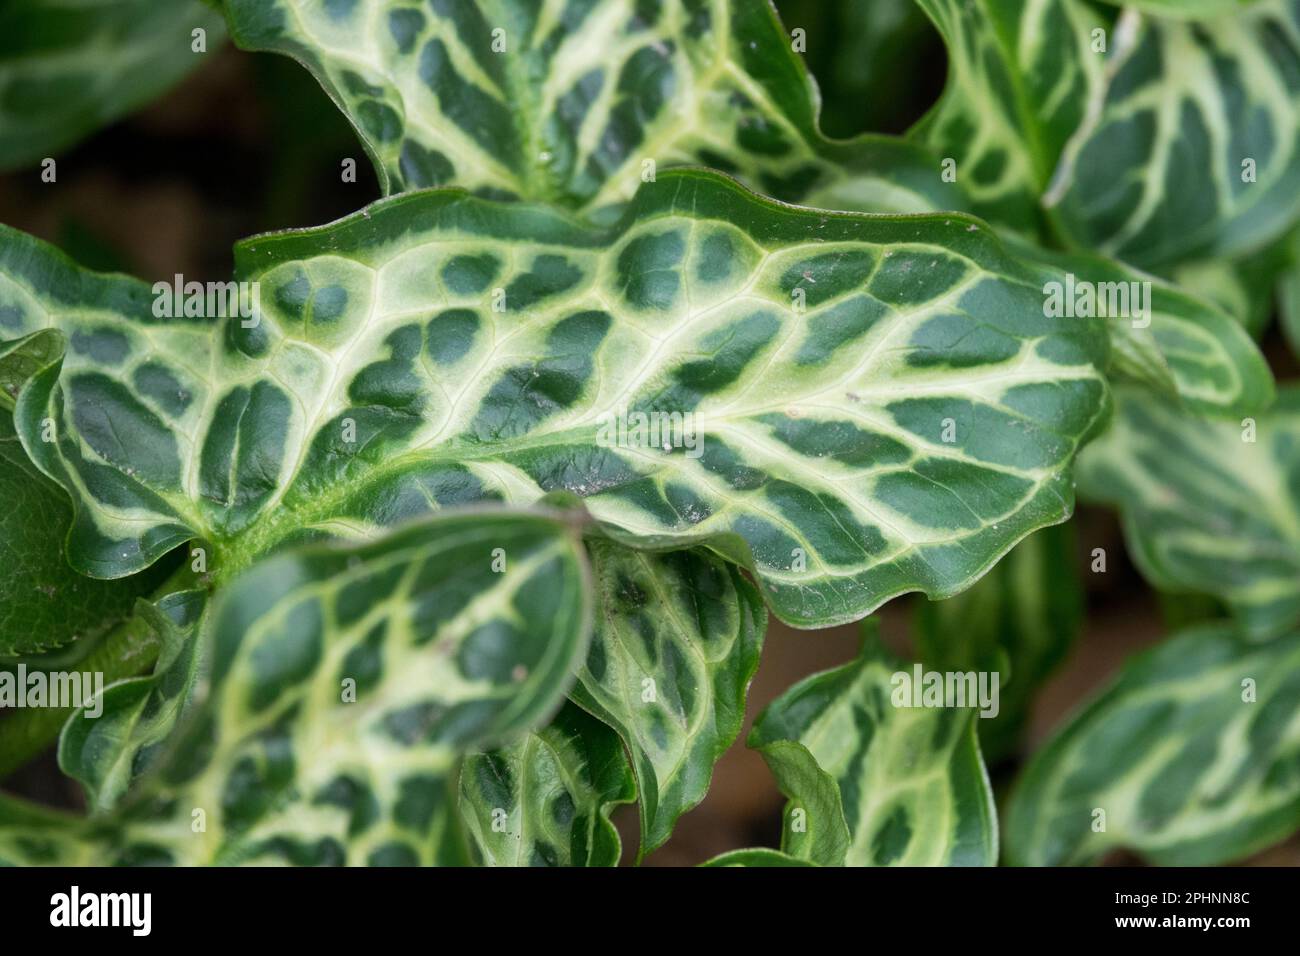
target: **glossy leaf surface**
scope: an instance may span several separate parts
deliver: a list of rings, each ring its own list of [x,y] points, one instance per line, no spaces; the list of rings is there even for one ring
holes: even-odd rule
[[[552,491],[577,495],[613,538],[658,546],[702,543],[753,568],[767,600],[782,619],[807,627],[854,620],[895,594],[917,589],[942,597],[969,585],[1022,536],[1069,513],[1072,455],[1105,410],[1105,332],[1096,322],[1044,317],[1040,291],[981,225],[956,215],[890,218],[798,210],[764,202],[717,175],[679,170],[645,186],[620,225],[591,229],[542,208],[488,202],[451,190],[396,197],[331,226],[249,240],[237,246],[238,277],[262,289],[256,320],[153,319],[151,289],[127,278],[86,274],[36,241],[8,231],[0,244],[0,298],[15,338],[54,325],[70,343],[65,357],[32,377],[20,395],[17,416],[28,452],[78,499],[69,557],[76,568],[103,576],[129,574],[187,538],[211,541],[217,578],[304,534],[366,531],[439,507],[492,498],[527,504]],[[677,437],[646,442],[650,417]],[[39,440],[45,420],[56,421],[57,443]]]
[[[1084,126],[1064,154],[1049,200],[1065,230],[1079,245],[1150,268],[1196,257],[1237,255],[1254,251],[1285,233],[1300,214],[1300,5],[1293,0],[1265,0],[1201,25],[1149,18],[1134,18],[1117,28],[1101,108],[1095,120]]]
[[[899,865],[995,865],[997,858],[997,826],[990,787],[977,744],[973,710],[948,707],[927,708],[894,706],[895,674],[911,673],[911,666],[890,656],[871,635],[856,662],[803,679],[770,705],[755,723],[748,745],[762,749],[777,741],[797,741],[811,753],[820,768],[836,780],[852,839],[844,862],[850,866]]]
[[[460,806],[466,829],[483,864],[495,866],[616,866],[621,854],[621,841],[608,816],[616,805],[636,800],[636,784],[622,744],[615,732],[571,703],[565,705],[548,726],[529,733],[506,748],[470,755],[461,769]]]
[[[1263,0],[1203,24],[1126,13],[1113,25],[1079,0],[1050,0],[1029,4],[1005,0],[920,0],[949,45],[950,81],[942,101],[913,133],[957,164],[959,180],[984,216],[1028,235],[1053,230],[1074,246],[1150,269],[1168,268],[1188,260],[1242,255],[1258,250],[1285,233],[1300,214],[1300,7],[1294,0]]]
[[[708,789],[715,763],[739,734],[744,715],[746,691],[757,666],[767,616],[758,593],[737,568],[702,550],[649,554],[594,541],[590,546],[599,605],[591,650],[573,693],[575,700],[618,731],[631,756],[638,781],[642,856],[666,842],[678,817],[701,801]]]
[[[818,132],[816,92],[770,4],[761,0],[584,0],[562,4],[524,4],[494,0],[438,0],[421,6],[395,0],[319,3],[301,0],[226,0],[233,35],[240,46],[292,54],[313,72],[357,128],[388,194],[435,185],[457,185],[480,193],[549,201],[605,220],[648,178],[672,166],[701,164],[733,174],[753,188],[778,199],[827,208],[879,208],[911,212],[959,206],[956,194],[925,150],[891,137],[867,136],[844,142],[827,140]]]
[[[1250,414],[1265,409],[1275,398],[1273,374],[1245,324],[1256,303],[1239,301],[1239,287],[1226,292],[1224,306],[1241,311],[1237,318],[1215,305],[1218,298],[1204,288],[1198,296],[1157,277],[1087,253],[1050,251],[1014,239],[1008,244],[1014,254],[1040,268],[1045,309],[1051,314],[1103,318],[1110,333],[1111,351],[1110,380],[1136,382],[1203,415],[1215,417]],[[1266,289],[1272,284],[1268,274],[1226,264],[1235,284],[1250,279]]]
[[[455,799],[462,754],[509,741],[548,719],[558,706],[587,647],[591,610],[586,562],[574,530],[552,517],[487,511],[433,518],[362,545],[311,545],[271,558],[230,587],[212,613],[210,688],[158,767],[132,799],[82,832],[100,863],[251,863],[408,865],[465,862],[468,856]],[[26,831],[0,836],[11,847]]]

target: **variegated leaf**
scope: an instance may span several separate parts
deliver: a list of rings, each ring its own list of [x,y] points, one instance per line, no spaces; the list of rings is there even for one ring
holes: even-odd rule
[[[949,85],[941,102],[913,133],[958,164],[958,178],[983,216],[1028,234],[1043,227],[1042,206],[1053,229],[1072,245],[1150,269],[1167,269],[1187,260],[1245,254],[1262,248],[1288,230],[1300,215],[1300,4],[1295,0],[1263,0],[1205,24],[1126,13],[1113,26],[1080,0],[972,0],[919,0],[946,39],[950,54]]]
[[[1071,510],[1070,460],[1104,413],[1107,341],[1099,322],[1043,316],[1041,290],[979,222],[956,215],[892,218],[800,210],[760,200],[717,174],[679,169],[645,185],[619,225],[586,227],[545,209],[437,190],[384,200],[333,226],[251,239],[236,249],[237,277],[261,288],[261,305],[251,320],[154,319],[150,287],[123,277],[89,274],[21,233],[0,232],[0,315],[15,340],[54,326],[69,339],[67,355],[33,376],[20,394],[16,417],[28,454],[75,495],[78,510],[68,554],[75,567],[104,577],[136,571],[182,540],[203,539],[218,583],[273,547],[307,534],[365,531],[444,505],[489,498],[527,504],[552,491],[578,495],[612,538],[660,547],[702,543],[751,568],[775,613],[798,626],[828,625],[858,618],[892,596],[916,589],[938,598],[965,588],[1029,531],[1061,520]]]
[[[992,222],[1033,237],[1045,227],[1040,201],[1049,186],[1060,155],[1087,117],[1089,101],[1103,82],[1104,59],[1093,51],[1093,34],[1104,22],[1095,12],[1075,0],[1042,0],[1030,4],[1015,0],[918,0],[944,39],[949,54],[948,81],[942,98],[909,135],[931,146],[946,161],[953,161],[956,179],[971,198],[975,211]]]
[[[976,738],[974,709],[895,706],[899,685],[895,674],[912,674],[911,667],[883,650],[874,634],[869,634],[859,658],[848,665],[807,678],[788,690],[760,715],[749,738],[749,746],[762,749],[776,741],[791,740],[804,744],[819,766],[837,780],[844,814],[853,838],[845,860],[848,866],[899,865],[995,865],[997,858],[997,828],[992,796]]]
[[[708,791],[715,762],[734,743],[743,721],[747,688],[757,668],[767,616],[759,594],[736,567],[701,549],[651,554],[593,540],[590,549],[599,607],[591,649],[572,698],[618,732],[632,757],[638,783],[642,857],[666,842],[679,816],[699,803]]]
[[[780,739],[763,743],[758,749],[788,800],[783,813],[781,852],[784,856],[822,866],[843,866],[852,844],[852,838],[845,816],[838,783],[834,777],[821,768],[812,754],[801,742]]]
[[[0,12],[0,169],[19,167],[56,155],[99,127],[119,118],[159,95],[204,61],[204,53],[194,51],[193,30],[204,30],[206,51],[215,51],[225,37],[221,15],[195,0],[24,0],[6,5]]]
[[[461,754],[505,743],[546,720],[560,703],[587,648],[591,614],[588,574],[576,528],[546,515],[472,510],[408,525],[366,545],[317,544],[291,549],[258,565],[219,596],[212,619],[210,689],[153,774],[116,811],[84,831],[100,863],[252,863],[404,865],[465,862],[467,852],[455,800]],[[0,845],[11,845],[18,834],[0,834]]]
[[[1142,393],[1122,391],[1112,427],[1080,456],[1079,487],[1086,498],[1119,508],[1130,553],[1149,582],[1162,589],[1212,594],[1228,603],[1249,635],[1264,638],[1294,627],[1300,615],[1300,388],[1285,388],[1269,412],[1237,422],[1203,421]]]
[[[919,603],[914,623],[919,656],[928,669],[943,672],[1000,671],[999,713],[994,717],[976,721],[982,751],[991,762],[1012,754],[1019,745],[1022,728],[1034,695],[1043,680],[1060,664],[1076,638],[1082,621],[1083,597],[1077,569],[1073,526],[1065,524],[1037,532],[1021,543],[972,588],[946,601]]]
[[[751,848],[724,853],[701,864],[706,867],[843,866],[851,841],[837,783],[833,777],[820,768],[812,754],[802,744],[788,740],[776,740],[762,745],[760,751],[788,800],[784,813],[781,849]]]
[[[1300,823],[1300,632],[1263,645],[1251,645],[1220,625],[1188,631],[1129,662],[1116,681],[1070,722],[1031,760],[1012,796],[1007,813],[1005,837],[1009,862],[1020,865],[1075,865],[1095,861],[1118,847],[1136,851],[1157,866],[1203,866],[1231,862],[1290,835]]]
[[[942,155],[977,212],[1021,238],[1034,238],[1052,230],[1041,207],[1066,147],[1088,121],[1088,99],[1104,86],[1104,20],[1076,0],[1047,0],[1029,5],[1015,0],[919,0],[949,44],[950,77],[944,97],[912,132]],[[1263,358],[1247,336],[1212,305],[1115,260],[1087,252],[1058,253],[1012,237],[1012,252],[1044,269],[1043,281],[1085,289],[1108,322],[1114,357],[1112,376],[1132,379],[1180,397],[1202,412],[1234,414],[1254,411],[1271,400],[1271,377]]]
[[[1103,317],[1110,332],[1112,361],[1109,369],[1111,381],[1135,381],[1179,401],[1199,413],[1214,416],[1251,414],[1268,406],[1275,397],[1274,380],[1268,364],[1242,323],[1214,306],[1212,300],[1198,298],[1154,276],[1127,267],[1118,262],[1084,253],[1059,253],[1011,239],[1008,246],[1019,257],[1040,267],[1045,309],[1056,314]],[[1265,289],[1272,282],[1264,278]]]
[[[192,702],[201,658],[201,630],[208,601],[205,591],[174,591],[153,604],[141,600],[137,612],[141,625],[152,629],[160,649],[151,675],[120,680],[106,687],[97,701],[71,715],[60,736],[58,755],[60,769],[85,787],[89,809],[94,813],[109,810],[154,760]]]
[[[1065,150],[1047,201],[1062,229],[1080,246],[1152,269],[1195,258],[1233,256],[1258,250],[1285,233],[1300,216],[1300,1],[1262,0],[1205,24],[1187,23],[1125,14],[1115,30],[1098,107]]]
[[[531,732],[506,748],[468,756],[460,773],[460,813],[480,860],[488,866],[617,866],[621,853],[621,841],[608,816],[615,805],[636,800],[636,783],[620,739],[614,731],[573,704],[566,704],[547,727]]]
[[[313,72],[357,128],[387,193],[449,183],[486,194],[550,201],[606,221],[654,173],[681,164],[703,164],[735,175],[755,189],[780,199],[828,208],[884,208],[906,212],[957,207],[957,195],[926,152],[901,140],[872,135],[841,143],[823,138],[817,128],[815,90],[767,0],[576,0],[564,3],[516,3],[503,0],[343,0],[225,0],[232,34],[241,47],[292,54]]]

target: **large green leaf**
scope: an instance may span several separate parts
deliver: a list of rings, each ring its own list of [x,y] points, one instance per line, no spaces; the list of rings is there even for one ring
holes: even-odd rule
[[[894,706],[895,674],[912,673],[910,665],[891,657],[870,634],[857,661],[810,677],[793,686],[759,715],[748,744],[761,750],[780,740],[803,743],[821,768],[836,780],[852,839],[845,861],[848,866],[885,865],[995,865],[997,858],[997,827],[991,792],[976,738],[975,711],[967,708]]]
[[[96,713],[93,718],[80,711],[67,720],[59,740],[59,768],[85,786],[89,808],[96,813],[110,809],[126,791],[131,782],[148,769],[191,704],[200,666],[202,642],[200,634],[208,597],[204,591],[177,591],[163,597],[155,604],[141,601],[138,607],[139,626],[151,628],[159,645],[159,655],[151,675],[126,679],[107,686],[93,708]]]
[[[661,547],[702,543],[749,567],[778,616],[802,626],[854,621],[892,596],[916,589],[938,598],[962,590],[1029,531],[1061,520],[1071,510],[1070,462],[1104,412],[1107,340],[1098,322],[1044,316],[1036,274],[1022,271],[981,223],[956,215],[889,217],[814,212],[763,201],[718,174],[679,169],[643,186],[622,222],[608,229],[583,226],[544,208],[472,198],[456,189],[386,199],[331,226],[246,240],[236,250],[238,279],[261,284],[261,309],[251,322],[153,319],[150,288],[133,280],[84,272],[29,236],[0,232],[0,313],[15,339],[52,326],[70,341],[66,356],[31,377],[19,397],[17,419],[26,449],[78,502],[68,557],[78,569],[104,577],[136,571],[179,542],[202,538],[217,582],[271,548],[306,533],[361,532],[445,505],[496,497],[525,505],[554,490],[578,494],[611,537]],[[636,415],[681,425],[668,451],[648,446]],[[40,441],[45,421],[54,421],[57,442]]]
[[[1126,14],[1110,30],[1098,13],[1077,0],[1049,0],[1031,5],[1012,0],[919,0],[946,38],[950,53],[949,85],[942,100],[914,134],[959,164],[959,178],[984,216],[1026,233],[1042,226],[1041,207],[1049,209],[1052,227],[1072,245],[1148,268],[1167,268],[1189,259],[1238,255],[1258,250],[1283,234],[1300,217],[1300,5],[1294,0],[1264,0],[1204,24]]]
[[[63,537],[72,521],[72,509],[66,492],[38,470],[20,444],[10,413],[0,408],[0,499],[4,504],[0,512],[0,616],[0,657],[26,655],[82,639],[93,640],[130,616],[136,598],[151,591],[163,579],[165,568],[158,568],[122,581],[99,581],[73,571],[64,557]]]
[[[0,12],[0,170],[23,166],[57,154],[99,127],[120,118],[168,89],[204,60],[204,54],[192,50],[192,30],[205,29],[208,52],[217,49],[224,35],[221,15],[195,0],[25,0],[9,4]]]
[[[1044,679],[1060,664],[1077,636],[1082,621],[1083,595],[1078,575],[1073,528],[1067,524],[1039,531],[1020,544],[972,588],[946,601],[919,603],[916,618],[916,637],[919,656],[929,670],[1001,672],[998,715],[976,721],[983,753],[994,761],[1015,751],[1035,693]]]
[[[1144,575],[1158,588],[1211,594],[1230,604],[1248,634],[1263,638],[1290,629],[1300,620],[1300,417],[1300,388],[1284,388],[1271,411],[1242,422],[1207,422],[1138,393],[1121,391],[1113,426],[1080,456],[1079,487],[1086,498],[1116,506],[1121,512],[1128,549]]]
[[[1200,866],[1231,862],[1287,836],[1300,826],[1300,632],[1263,645],[1250,645],[1220,625],[1188,631],[1131,661],[1116,681],[1070,722],[1031,760],[1008,806],[1005,837],[1009,862],[1022,865],[1078,865],[1121,847],[1137,851],[1155,865]]]
[[[210,688],[154,774],[112,816],[90,824],[84,834],[100,863],[365,863],[376,865],[464,862],[467,853],[455,803],[461,754],[507,742],[546,720],[558,707],[587,648],[591,613],[588,573],[576,527],[543,515],[472,510],[411,524],[370,543],[346,546],[317,544],[291,549],[260,564],[219,596],[210,628]],[[25,833],[0,834],[0,844],[11,848]]]
[[[608,817],[614,806],[636,800],[636,783],[618,734],[573,704],[566,704],[549,726],[530,733],[509,747],[467,757],[462,770],[460,787],[461,815],[481,861],[490,866],[617,866],[621,852],[620,838]]]
[[[966,208],[967,198],[941,175],[935,159],[896,157],[892,141],[867,137],[854,144],[826,144],[817,133],[813,92],[766,0],[692,0],[635,6],[606,0],[569,4],[561,15],[538,7],[529,17],[500,2],[439,2],[427,10],[384,0],[366,0],[338,9],[288,1],[232,0],[231,16],[245,45],[289,51],[313,68],[357,122],[381,169],[392,166],[390,192],[437,182],[544,199],[585,208],[626,198],[638,183],[639,157],[647,150],[663,165],[695,161],[736,175],[759,192],[808,205],[868,212]],[[1133,339],[1146,340],[1148,373],[1170,375],[1181,393],[1216,410],[1250,402],[1265,388],[1266,369],[1250,343],[1213,311],[1162,286],[1152,331],[1135,333],[1111,322],[1119,351],[1139,349]],[[994,192],[1001,191],[1003,176],[1026,195],[1035,210],[1066,140],[1084,118],[1083,90],[1061,78],[1062,44],[1080,43],[1077,65],[1099,72],[1087,29],[1101,20],[1072,6],[1048,4],[1024,12],[1034,41],[1043,29],[1053,36],[1041,44],[1027,42],[1042,59],[1007,69],[1025,69],[1041,110],[1013,128],[1042,151],[1034,178],[1018,167],[1016,149],[997,147],[1007,161]],[[989,99],[940,111],[978,108],[978,136],[972,137],[968,119],[945,121],[951,144],[935,133],[934,144],[979,151],[998,110],[985,110]],[[410,180],[402,175],[402,151],[453,150],[473,131],[464,158],[447,157],[440,176]],[[947,28],[949,37],[984,38],[976,29],[1022,27],[1011,4],[992,0],[987,19]],[[994,212],[980,179],[996,163],[991,146],[959,180],[986,215]],[[599,84],[617,74],[619,85],[664,83],[663,101],[651,108],[632,93],[599,96]],[[564,95],[548,89],[530,97],[509,94],[521,76],[580,92],[581,109],[566,112]],[[866,27],[840,31],[854,37],[852,63],[879,62]],[[500,111],[499,124],[529,131],[514,138],[492,134],[481,111],[468,105],[488,102]],[[358,22],[373,24],[373,40],[359,60],[354,46],[330,38],[352,35]],[[1080,265],[1096,282],[1138,278],[1100,261]],[[384,145],[367,132],[367,111],[384,116],[395,137]],[[619,64],[645,56],[663,72],[610,68],[610,48]],[[436,96],[426,87],[425,62],[460,79],[436,82]],[[583,165],[583,142],[599,157],[619,143],[618,159]],[[619,110],[635,100],[640,125],[618,121]],[[512,149],[518,159],[494,163],[479,153]],[[720,39],[698,25],[696,18],[729,25]],[[493,53],[492,29],[506,30],[506,51]],[[950,97],[970,97],[978,88],[954,81]],[[726,139],[703,147],[688,145],[702,133]],[[781,148],[758,144],[758,132],[781,139]],[[716,83],[743,90],[738,98],[712,89]],[[716,101],[725,103],[724,117],[706,115]],[[705,117],[699,127],[683,120],[682,112]],[[955,17],[940,0],[930,13]],[[457,136],[437,136],[447,124],[460,131]],[[527,38],[518,50],[509,44],[515,35]],[[565,150],[553,144],[555,135],[570,143]],[[596,188],[604,199],[591,199],[585,190]],[[802,164],[798,175],[787,173],[792,163]],[[550,157],[538,169],[534,154]],[[717,59],[734,65],[716,70]]]
[[[766,615],[759,593],[737,568],[700,549],[650,555],[595,540],[590,546],[599,606],[591,650],[573,693],[573,699],[617,730],[631,755],[638,782],[642,856],[666,842],[679,816],[699,803],[707,792],[716,760],[734,743],[743,722],[747,687],[758,665]]]
[[[354,0],[320,3],[303,0],[225,0],[233,37],[243,48],[283,52],[297,58],[314,73],[356,127],[389,194],[431,185],[456,185],[483,193],[549,201],[604,218],[638,189],[648,161],[662,169],[698,163],[730,172],[766,195],[827,208],[885,207],[898,212],[957,207],[958,197],[927,153],[912,144],[876,135],[843,142],[826,140],[817,129],[817,94],[767,0],[577,0],[563,4],[523,4],[506,0]]]

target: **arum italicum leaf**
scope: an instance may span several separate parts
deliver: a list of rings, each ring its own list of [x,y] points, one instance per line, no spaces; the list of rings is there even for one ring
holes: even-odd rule
[[[955,176],[981,216],[1026,235],[1038,234],[1043,223],[1040,198],[1046,191],[1062,150],[1086,118],[1089,97],[1101,82],[1104,60],[1090,49],[1091,31],[1102,24],[1101,18],[1085,5],[1063,0],[1028,3],[1001,0],[918,0],[943,38],[949,54],[949,78],[942,98],[909,135],[928,144],[945,160],[955,161]]]
[[[196,0],[29,0],[7,5],[0,15],[0,170],[36,163],[69,147],[99,127],[120,118],[163,92],[204,61],[204,53],[194,51],[193,30],[204,30],[206,51],[216,51],[224,36],[222,16]]]
[[[891,218],[795,209],[759,199],[718,174],[678,169],[645,184],[619,224],[587,227],[541,207],[486,201],[451,189],[394,197],[330,226],[251,239],[236,246],[237,278],[259,284],[261,306],[252,320],[156,320],[148,284],[85,272],[32,238],[6,230],[0,248],[0,314],[15,339],[54,325],[69,339],[66,356],[32,377],[19,396],[16,416],[27,453],[72,493],[78,507],[68,557],[77,569],[100,576],[131,574],[183,540],[204,539],[217,582],[270,548],[306,533],[366,531],[442,506],[493,498],[527,505],[550,491],[577,494],[611,537],[661,547],[701,543],[752,568],[770,606],[788,623],[817,627],[857,619],[891,597],[914,589],[942,598],[970,584],[1027,532],[1063,519],[1071,509],[1070,461],[1105,410],[1106,335],[1098,322],[1044,316],[1041,288],[978,222],[955,214]],[[637,440],[653,412],[655,423],[680,421],[666,451]]]
[[[834,777],[821,769],[813,755],[800,743],[789,740],[775,740],[762,745],[759,749],[787,800],[783,816],[781,849],[755,848],[729,851],[702,863],[708,867],[804,866],[843,866],[851,843],[851,836],[844,815],[839,786]]]
[[[647,158],[662,167],[694,162],[732,173],[761,193],[811,206],[872,212],[967,208],[967,198],[941,171],[936,157],[887,137],[864,136],[841,144],[825,140],[816,129],[817,95],[767,0],[687,0],[648,4],[608,0],[521,12],[508,4],[450,0],[424,5],[378,0],[332,5],[236,0],[227,6],[240,43],[290,53],[309,66],[357,125],[392,193],[433,183],[542,199],[604,216],[633,193]],[[1157,385],[1185,389],[1192,401],[1218,408],[1267,385],[1262,361],[1238,331],[1188,297],[1174,298],[1161,288],[1148,339],[1149,377],[1174,364],[1173,379]],[[1021,154],[1001,143],[1015,189],[1037,181],[1044,189],[1056,154],[1082,116],[1077,103],[1053,87],[1041,92],[1054,112],[1033,119],[1051,129],[1035,177],[1014,166]],[[981,161],[975,173],[957,178],[989,216],[977,178],[989,163]],[[990,117],[980,114],[978,137],[958,125],[953,134],[963,147],[985,136]],[[1051,19],[1053,58],[1060,44],[1074,42],[1066,26]],[[440,155],[437,175],[419,173],[427,148]],[[1136,337],[1110,322],[1121,352]],[[1097,18],[1071,9],[1071,22],[1092,24]],[[357,30],[368,25],[362,53],[357,53]],[[1030,188],[1025,201],[1037,208],[1038,189]],[[1051,59],[1051,78],[1057,80],[1059,64]],[[1168,343],[1174,355],[1155,354]],[[527,96],[514,88],[529,83]]]
[[[617,866],[621,852],[620,838],[608,816],[615,805],[636,800],[636,785],[622,743],[614,731],[573,704],[566,704],[549,725],[528,734],[506,748],[470,755],[462,767],[460,785],[461,814],[478,858],[488,866]]]
[[[572,698],[617,730],[631,755],[638,782],[642,856],[666,842],[679,816],[700,802],[708,789],[714,765],[739,734],[744,716],[746,692],[757,665],[767,616],[759,594],[736,567],[699,548],[653,555],[595,541],[590,546],[599,607],[591,649]]]
[[[1104,55],[1092,51],[1093,31],[1103,28],[1094,12],[1069,0],[1051,0],[1034,4],[1011,4],[997,0],[921,0],[948,43],[951,61],[949,86],[942,100],[912,133],[956,163],[956,176],[978,212],[997,224],[1031,237],[1046,229],[1041,202],[1067,143],[1085,120],[1087,92],[1101,88]],[[1042,281],[1060,289],[1070,314],[1105,316],[1113,345],[1112,377],[1133,380],[1177,396],[1205,415],[1248,413],[1266,405],[1273,393],[1269,369],[1248,335],[1217,308],[1154,277],[1089,252],[1057,253],[1020,241],[1011,242],[1012,252],[1042,268]],[[1141,170],[1114,173],[1115,181],[1127,181]],[[1091,305],[1079,296],[1092,295]]]
[[[1137,382],[1177,400],[1204,416],[1247,415],[1267,407],[1275,396],[1273,376],[1266,361],[1243,324],[1213,305],[1213,300],[1198,298],[1167,282],[1114,261],[1084,253],[1053,252],[1014,239],[1008,243],[1013,253],[1040,268],[1047,306],[1074,315],[1104,315],[1110,334],[1112,355],[1109,375],[1112,380]]]
[[[1300,5],[1293,0],[1263,0],[1203,24],[1125,13],[1111,29],[1098,13],[1075,0],[1022,4],[996,0],[921,0],[948,43],[951,60],[949,86],[941,102],[914,134],[959,164],[959,179],[983,216],[1028,233],[1041,223],[1039,202],[1049,210],[1054,229],[1072,244],[1149,269],[1167,268],[1187,259],[1250,253],[1282,235],[1300,214]]]
[[[803,744],[790,740],[771,740],[758,748],[788,802],[784,808],[781,847],[781,854],[821,866],[843,866],[852,844],[852,838],[845,816],[839,785],[834,777],[822,769],[813,755]]]
[[[1232,862],[1295,832],[1300,819],[1300,632],[1263,644],[1249,644],[1221,624],[1187,631],[1131,661],[1112,685],[1065,726],[1029,763],[1008,805],[1005,833],[1008,861],[1018,865],[1075,865],[1094,861],[1110,850],[1127,847],[1157,866],[1203,866]]]
[[[824,139],[817,127],[818,96],[792,44],[767,0],[581,0],[565,3],[511,3],[500,0],[354,0],[322,3],[303,0],[226,0],[232,35],[243,48],[287,53],[307,65],[357,128],[388,194],[434,185],[458,185],[481,193],[550,201],[602,219],[633,195],[652,163],[657,170],[697,163],[734,174],[757,191],[783,200],[828,208],[912,211],[959,207],[958,194],[924,149],[889,137],[867,135],[843,142]]]
[[[997,827],[991,791],[976,739],[975,710],[967,708],[894,706],[895,673],[913,674],[912,665],[894,658],[869,634],[858,660],[839,668],[814,675],[795,685],[765,709],[755,724],[747,744],[761,750],[778,741],[796,741],[808,749],[819,767],[837,780],[844,815],[852,837],[844,863],[849,866],[896,865],[995,865],[997,858]]]
[[[69,719],[60,735],[58,755],[61,770],[85,786],[88,806],[95,813],[111,808],[134,780],[150,766],[192,702],[201,662],[200,630],[207,605],[206,592],[193,590],[172,592],[153,604],[141,600],[137,612],[143,626],[151,628],[161,647],[152,674],[123,680],[106,687],[99,701],[89,708],[94,716],[87,716],[84,708]]]
[[[111,816],[88,825],[84,835],[100,863],[258,863],[406,865],[465,862],[467,851],[456,805],[456,786],[463,753],[508,742],[546,720],[558,707],[587,648],[591,615],[590,582],[577,530],[556,518],[504,511],[472,512],[428,518],[361,545],[305,545],[264,561],[219,596],[209,635],[211,688],[151,777]],[[16,826],[11,833],[0,829],[0,857],[28,860],[20,841],[31,839],[30,827]]]
[[[1115,506],[1121,512],[1128,549],[1150,583],[1165,590],[1210,594],[1226,601],[1248,635],[1263,639],[1290,629],[1300,620],[1300,416],[1300,388],[1283,388],[1273,409],[1243,421],[1213,422],[1201,420],[1140,393],[1120,391],[1113,425],[1080,456],[1079,487],[1085,498]]]

